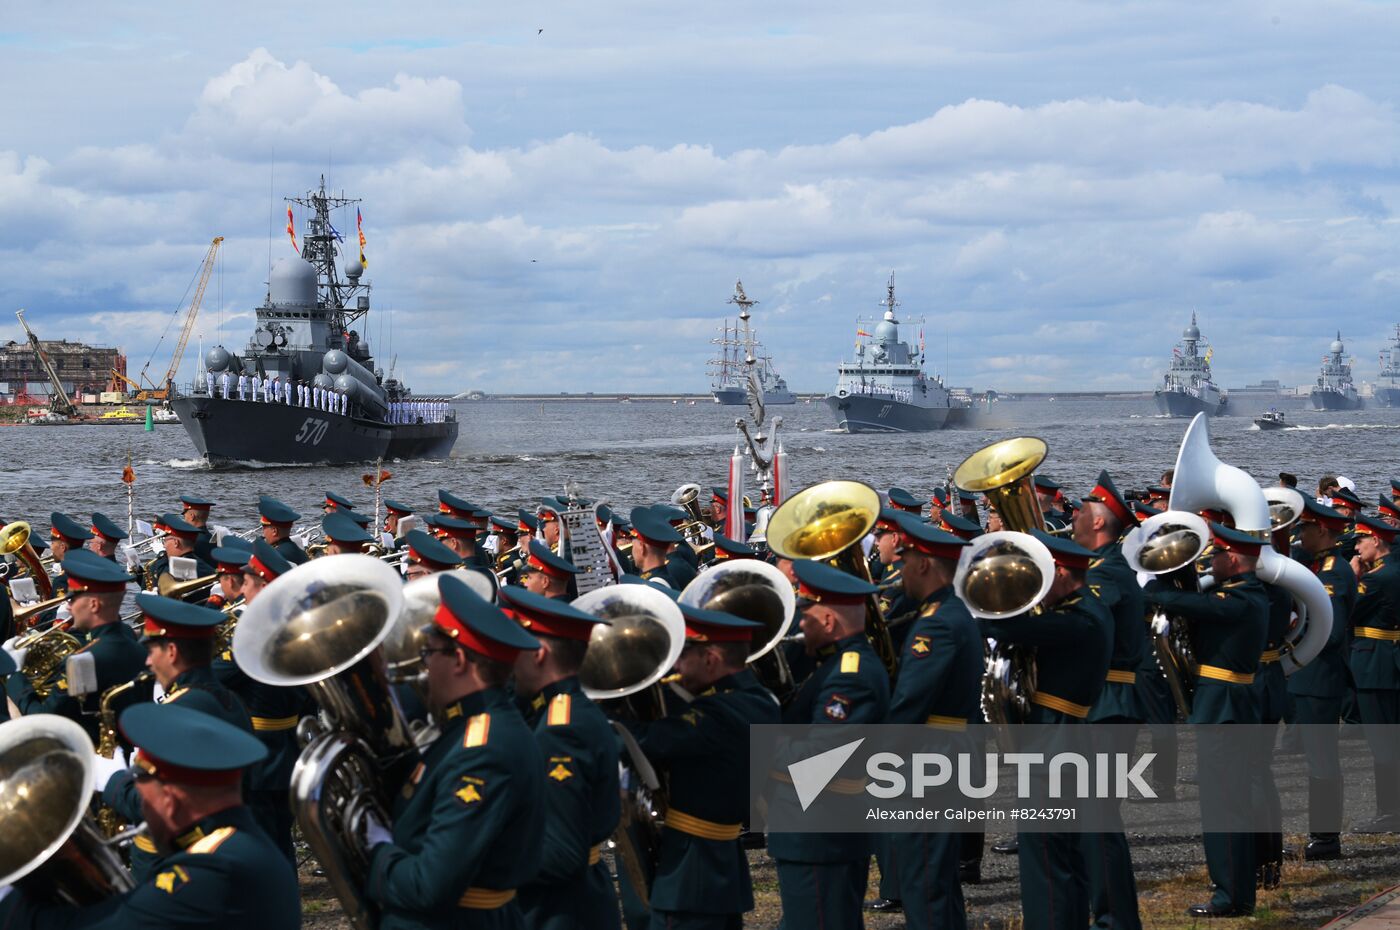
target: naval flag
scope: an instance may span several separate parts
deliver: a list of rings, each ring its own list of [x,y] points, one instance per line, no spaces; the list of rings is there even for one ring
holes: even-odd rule
[[[291,205],[287,206],[287,223],[286,230],[288,234],[294,250],[299,254],[299,250],[296,239],[295,233],[294,220]]]
[[[363,232],[362,223],[362,217],[359,208],[357,208],[357,227],[360,253],[359,255],[361,266],[367,266],[367,262],[364,251],[366,243],[366,238]]]

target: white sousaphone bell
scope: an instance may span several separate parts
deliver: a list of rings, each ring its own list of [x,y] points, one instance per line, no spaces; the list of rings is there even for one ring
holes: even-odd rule
[[[1301,512],[1302,496],[1278,493],[1290,489],[1271,489],[1268,495],[1247,472],[1221,462],[1210,449],[1208,418],[1198,413],[1187,429],[1178,454],[1169,504],[1172,511],[1197,512],[1208,509],[1229,511],[1239,531],[1259,536],[1262,546],[1257,571],[1260,580],[1286,588],[1298,603],[1298,618],[1281,648],[1280,665],[1287,676],[1313,660],[1327,643],[1333,620],[1331,602],[1321,582],[1303,565],[1271,548],[1269,534],[1293,521],[1283,522],[1290,510],[1294,521]]]

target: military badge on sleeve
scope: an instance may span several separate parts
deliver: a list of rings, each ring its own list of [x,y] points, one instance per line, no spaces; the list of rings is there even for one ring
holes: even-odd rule
[[[189,882],[189,873],[183,867],[176,865],[169,870],[160,872],[156,877],[154,882],[157,889],[172,895]]]
[[[823,710],[827,718],[841,723],[848,719],[851,707],[851,700],[842,694],[833,694]]]
[[[484,786],[484,780],[464,775],[461,780],[463,785],[453,794],[465,807],[481,802],[483,798],[479,789]]]
[[[561,783],[572,777],[574,774],[569,767],[569,763],[573,762],[572,757],[564,756],[550,757],[549,761],[553,764],[552,768],[548,771],[547,776],[557,782]]]
[[[920,634],[916,634],[910,647],[911,653],[920,658],[925,657],[931,653],[931,636]]]

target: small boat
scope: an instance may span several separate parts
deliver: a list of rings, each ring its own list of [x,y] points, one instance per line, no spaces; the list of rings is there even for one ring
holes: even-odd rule
[[[1287,426],[1283,412],[1277,410],[1271,409],[1253,420],[1256,427],[1261,430],[1278,430],[1283,429]]]

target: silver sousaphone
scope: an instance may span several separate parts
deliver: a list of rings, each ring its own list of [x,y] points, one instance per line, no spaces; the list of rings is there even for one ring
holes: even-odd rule
[[[1122,542],[1121,549],[1124,559],[1134,571],[1163,580],[1184,591],[1200,591],[1200,581],[1195,563],[1210,542],[1211,535],[1206,521],[1195,513],[1171,510],[1153,516],[1129,530]],[[1184,719],[1189,719],[1198,667],[1192,631],[1186,618],[1169,615],[1164,610],[1155,610],[1149,620],[1157,662],[1163,673],[1178,709]]]
[[[770,564],[753,559],[733,559],[713,566],[696,577],[679,595],[679,602],[690,606],[724,612],[762,625],[755,631],[747,663],[754,667],[765,684],[781,698],[793,690],[794,684],[791,672],[781,650],[776,649],[786,636],[796,611],[796,600],[791,583],[781,570]]]
[[[586,694],[595,701],[626,701],[624,712],[645,721],[657,719],[665,714],[665,697],[658,682],[675,666],[685,642],[684,618],[679,607],[669,596],[650,584],[619,584],[595,590],[574,600],[571,606],[608,622],[594,627],[579,677]],[[659,853],[660,835],[667,805],[665,785],[628,730],[616,721],[612,724],[624,743],[625,789],[627,797],[614,839],[623,870],[636,893],[647,905]]]
[[[1243,470],[1221,462],[1210,449],[1209,419],[1198,413],[1187,429],[1178,454],[1170,500],[1171,509],[1195,512],[1208,509],[1225,510],[1232,515],[1236,529],[1257,536],[1263,544],[1256,573],[1263,582],[1283,587],[1294,596],[1298,616],[1280,649],[1280,663],[1285,675],[1291,675],[1316,657],[1327,642],[1333,622],[1331,601],[1323,585],[1307,567],[1272,548],[1268,538],[1274,527],[1270,501],[1255,480]]]
[[[293,770],[290,794],[299,825],[355,930],[374,930],[377,912],[365,895],[369,859],[364,838],[365,815],[372,813],[387,824],[394,797],[420,758],[416,743],[394,697],[381,647],[394,630],[404,604],[404,584],[395,569],[370,555],[343,554],[322,557],[293,568],[270,583],[247,609],[234,632],[233,649],[237,665],[254,680],[282,687],[306,686],[321,707],[321,722],[305,718],[297,734],[306,744]]]

